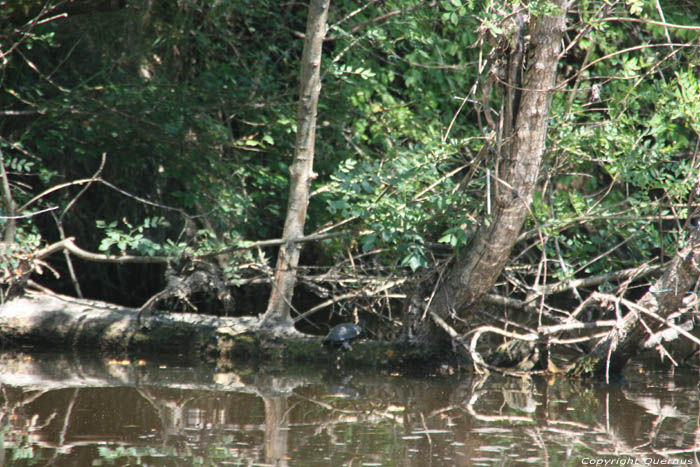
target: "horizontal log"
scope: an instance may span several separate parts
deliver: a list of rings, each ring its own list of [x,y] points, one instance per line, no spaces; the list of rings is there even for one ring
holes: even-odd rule
[[[293,331],[284,335],[274,334],[260,326],[258,317],[221,317],[188,313],[163,313],[141,318],[141,324],[137,321],[138,310],[99,301],[80,299],[55,294],[26,292],[24,296],[14,298],[0,305],[0,340],[5,350],[30,348],[57,351],[75,350],[79,354],[86,352],[103,356],[136,357],[157,354],[201,359],[216,363],[218,369],[231,369],[236,367],[234,361],[285,367],[296,364],[356,368],[368,368],[420,374],[433,374],[442,361],[439,355],[426,353],[424,349],[397,342],[385,342],[366,340],[353,342],[351,350],[331,349],[323,345],[321,337],[308,335]]]
[[[188,313],[170,313],[143,318],[140,326],[137,321],[138,310],[98,301],[73,298],[61,295],[27,292],[24,296],[15,298],[0,306],[0,338],[6,348],[27,346],[59,350],[80,349],[89,349],[107,353],[146,352],[180,353],[195,352],[214,355],[218,353],[219,328],[235,334],[257,329],[257,319],[253,317],[232,318]]]

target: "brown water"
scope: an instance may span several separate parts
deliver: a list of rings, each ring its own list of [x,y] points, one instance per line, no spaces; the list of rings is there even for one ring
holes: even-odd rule
[[[168,361],[115,361],[46,354],[0,354],[0,466],[122,466],[133,465],[166,466],[218,465],[227,466],[349,466],[654,465],[700,465],[700,408],[697,373],[664,370],[642,371],[640,366],[631,367],[624,383],[610,385],[559,378],[524,380],[494,376],[461,375],[449,378],[415,379],[396,375],[352,374],[333,368],[294,373],[246,368],[224,374],[202,364],[188,364],[175,358]]]

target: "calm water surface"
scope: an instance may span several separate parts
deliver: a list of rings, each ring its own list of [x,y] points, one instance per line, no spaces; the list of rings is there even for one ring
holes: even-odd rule
[[[288,372],[242,368],[228,372],[174,358],[168,361],[142,360],[118,361],[61,354],[0,354],[0,466],[188,466],[197,465],[248,466],[346,466],[656,465],[700,465],[700,405],[697,373],[631,367],[624,383],[609,385],[558,378],[524,380],[494,376],[461,375],[448,378],[416,379],[402,376],[359,373],[335,368]]]

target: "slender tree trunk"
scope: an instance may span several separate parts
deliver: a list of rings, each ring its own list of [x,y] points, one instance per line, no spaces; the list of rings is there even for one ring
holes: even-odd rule
[[[525,58],[525,25],[513,14],[509,37],[504,39],[509,45],[504,62],[507,62],[505,78],[508,82],[504,94],[505,101],[502,123],[497,174],[493,181],[495,196],[494,212],[489,224],[479,230],[466,257],[460,259],[439,284],[430,305],[429,312],[447,321],[456,316],[468,321],[476,305],[493,286],[506,263],[519,232],[528,214],[528,207],[535,189],[541,160],[544,152],[551,100],[554,92],[562,37],[566,25],[565,16],[571,0],[555,0],[559,11],[552,15],[533,16],[527,53]],[[412,327],[417,328],[422,341],[427,344],[433,343],[439,335],[430,319]],[[424,318],[429,315],[421,310],[413,310],[409,308],[409,319]]]
[[[5,246],[8,246],[14,243],[16,230],[16,207],[12,195],[7,174],[5,170],[4,153],[0,149],[0,185],[2,188],[2,197],[7,219],[7,221],[3,237],[4,237]]]
[[[290,328],[294,325],[290,315],[290,309],[296,278],[296,268],[298,264],[301,246],[293,240],[304,236],[304,226],[309,195],[309,188],[313,175],[313,164],[318,97],[320,92],[320,72],[322,45],[326,30],[326,21],[330,0],[310,0],[305,40],[301,64],[300,95],[298,112],[296,145],[294,160],[290,168],[290,191],[283,236],[288,242],[280,247],[272,289],[267,308],[262,320],[262,326],[286,328]]]

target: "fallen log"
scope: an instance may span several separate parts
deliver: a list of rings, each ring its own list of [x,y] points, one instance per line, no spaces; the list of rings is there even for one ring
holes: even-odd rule
[[[394,342],[363,341],[353,343],[352,350],[329,350],[323,345],[321,337],[303,334],[295,331],[282,335],[261,327],[258,317],[226,317],[189,313],[160,313],[143,317],[138,321],[138,310],[93,300],[79,299],[61,295],[26,291],[24,295],[5,302],[0,307],[0,344],[4,350],[29,348],[42,350],[88,352],[105,356],[132,357],[149,354],[177,355],[208,360],[221,369],[231,368],[236,361],[275,366],[298,364],[356,368],[360,367],[414,373],[430,373],[445,363],[434,355],[426,355],[421,349]]]
[[[57,350],[87,349],[108,354],[121,354],[129,352],[141,352],[184,353],[208,355],[218,355],[220,329],[226,329],[233,335],[257,330],[257,319],[253,317],[230,318],[188,313],[173,313],[151,316],[138,325],[137,318],[138,310],[95,300],[77,299],[63,295],[29,292],[6,302],[0,308],[0,338],[4,349],[26,347]]]
[[[320,338],[293,332],[285,336],[273,335],[261,328],[257,317],[222,317],[190,313],[161,313],[139,318],[138,310],[99,301],[80,299],[54,294],[28,292],[21,296],[8,301],[0,307],[0,340],[5,349],[28,348],[44,350],[87,352],[109,356],[135,356],[147,354],[178,355],[206,359],[220,366],[229,366],[229,361],[240,359],[271,364],[285,364],[292,360],[303,360],[316,356],[323,360],[324,355]]]

